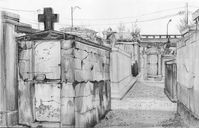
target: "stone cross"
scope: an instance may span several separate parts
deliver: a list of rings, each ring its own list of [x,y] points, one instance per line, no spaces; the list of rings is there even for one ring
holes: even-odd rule
[[[58,22],[58,14],[53,14],[53,12],[52,8],[44,8],[44,14],[39,14],[38,16],[38,20],[39,22],[43,22],[44,24],[44,29],[47,30],[54,30],[54,22]]]

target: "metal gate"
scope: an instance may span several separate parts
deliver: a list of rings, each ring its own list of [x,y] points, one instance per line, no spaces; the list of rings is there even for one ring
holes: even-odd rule
[[[165,86],[164,91],[167,96],[172,102],[176,102],[177,100],[177,66],[175,60],[169,60],[171,61],[166,61],[165,64]]]

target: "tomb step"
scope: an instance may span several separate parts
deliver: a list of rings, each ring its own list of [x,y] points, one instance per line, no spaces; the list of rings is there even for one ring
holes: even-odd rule
[[[58,122],[35,122],[31,124],[31,128],[59,128],[60,127],[60,123]]]

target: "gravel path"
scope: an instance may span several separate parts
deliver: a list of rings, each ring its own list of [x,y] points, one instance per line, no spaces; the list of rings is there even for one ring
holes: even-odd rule
[[[163,91],[164,86],[163,83],[147,82],[142,82],[138,81],[129,92],[126,97],[122,100],[112,100],[112,109],[100,123],[95,126],[95,128],[187,128],[176,113],[177,108],[177,104],[171,103],[165,95]]]

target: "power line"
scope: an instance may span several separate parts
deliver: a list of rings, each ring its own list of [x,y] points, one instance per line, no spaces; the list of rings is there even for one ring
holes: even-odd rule
[[[131,22],[121,22],[124,24],[135,23],[140,22],[140,23],[144,22],[148,22],[160,20],[173,17],[179,15],[179,13],[175,13],[175,14],[168,15],[160,17],[150,19],[140,20],[135,21]],[[112,25],[116,25],[120,23],[109,23],[107,24],[83,24],[83,26],[99,26]],[[63,27],[66,26],[64,27],[69,26],[71,25],[60,23],[55,24]],[[32,22],[33,24],[37,24],[39,22]]]
[[[21,12],[30,12],[35,13],[37,11],[35,10],[22,10],[9,8],[0,7],[0,9],[9,10]]]
[[[149,15],[155,14],[167,11],[178,9],[185,8],[183,7],[179,7],[175,8],[172,8],[163,10],[155,11],[150,13],[146,13],[138,16],[128,17],[114,18],[110,18],[102,19],[104,18],[100,19],[74,19],[77,20],[112,20],[121,19],[136,18]],[[31,12],[34,13],[32,12],[36,13],[38,11],[36,10],[23,10],[8,8],[0,7],[2,9],[16,11],[27,12]],[[69,18],[68,20],[70,20]]]
[[[167,9],[156,11],[150,13],[146,13],[138,16],[127,17],[113,18],[103,18],[99,19],[101,18],[93,19],[84,19],[86,18],[78,19],[78,18],[74,20],[112,20],[125,19],[136,18],[149,15],[160,13],[173,10],[184,8],[185,7],[176,7],[178,8],[173,8]],[[24,10],[18,9],[8,8],[0,7],[0,9],[9,10],[21,12],[28,12],[35,13],[38,11],[36,10]],[[191,5],[189,5],[190,7],[199,8],[199,7]],[[66,19],[69,20],[71,19]]]
[[[141,23],[144,22],[150,22],[164,19],[173,17],[179,15],[180,15],[180,13],[177,13],[173,14],[160,17],[150,19],[140,20],[128,22],[121,22],[124,24]],[[120,23],[109,23],[107,24],[83,24],[83,26],[100,26],[113,25],[117,25]],[[33,20],[23,18],[25,22],[26,21],[29,22],[31,24],[35,24],[35,25],[39,23]],[[62,27],[70,26],[70,25],[59,23],[55,24]]]
[[[179,15],[178,13],[176,14],[167,15],[162,17],[150,19],[146,20],[141,20],[136,22],[147,22],[159,20],[168,18]]]
[[[155,14],[168,11],[178,9],[185,8],[183,7],[177,7],[179,8],[174,8],[162,10],[156,11],[150,13],[146,13],[138,16],[132,17],[126,17],[118,18],[102,19],[89,19],[92,20],[111,20],[120,19],[135,18],[141,17],[143,16]],[[138,22],[149,22],[163,19],[172,17],[173,16],[179,15],[179,13],[176,14],[168,15],[161,17],[150,19],[143,20],[139,20],[132,22],[121,22],[125,24],[126,24]],[[111,25],[120,24],[118,23],[111,23],[107,24],[88,24],[83,26],[100,26],[107,25]],[[37,11],[29,10],[22,10],[7,8],[0,7],[0,8],[10,10],[16,11],[29,12],[34,12],[34,13]],[[28,19],[22,18],[23,19],[26,21],[27,21],[32,24],[38,24],[38,22],[37,21]],[[63,24],[58,23],[58,25],[63,26],[67,26],[69,25]],[[76,20],[78,20],[77,18]]]
[[[173,8],[161,10],[148,13],[143,14],[138,16],[124,17],[116,18],[103,18],[99,19],[101,18],[93,19],[87,19],[83,18],[81,19],[77,18],[73,20],[96,20],[94,21],[99,20],[114,20],[125,19],[136,18],[149,15],[156,14],[164,12],[173,10],[185,8],[183,7],[176,7],[178,8]],[[70,20],[69,18],[68,20]]]
[[[174,14],[168,15],[156,18],[143,20],[139,20],[132,22],[121,22],[124,24],[134,23],[141,22],[148,22],[160,20],[173,17],[178,15],[180,14],[176,13]],[[84,26],[98,26],[111,25],[116,25],[120,23],[111,23],[109,24],[89,24]]]
[[[189,5],[189,7],[196,8],[198,8],[199,10],[199,6]]]

